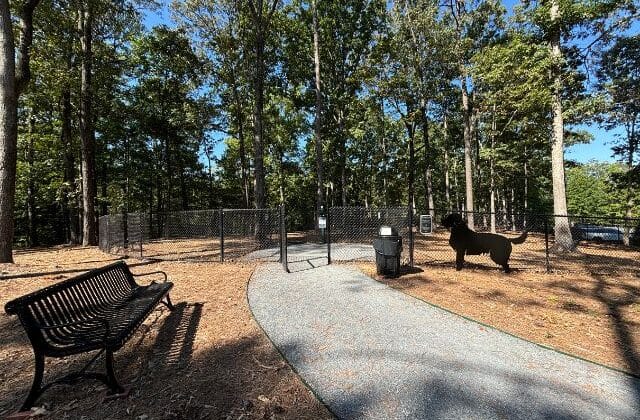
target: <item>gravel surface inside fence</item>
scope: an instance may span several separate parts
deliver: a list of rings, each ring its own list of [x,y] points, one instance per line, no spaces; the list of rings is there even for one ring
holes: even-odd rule
[[[264,264],[254,272],[248,290],[249,303],[255,317],[271,339],[311,388],[339,418],[394,419],[434,418],[511,419],[555,418],[572,419],[634,419],[640,416],[640,379],[541,347],[434,307],[375,281],[350,266],[334,265],[286,274],[278,264]]]
[[[354,243],[331,243],[331,252],[332,260],[339,261],[371,261],[375,260],[375,255],[372,244]],[[306,243],[302,244],[291,244],[287,246],[288,261],[302,261],[323,259],[327,259],[327,244],[315,243]],[[270,248],[268,249],[258,250],[244,256],[242,260],[249,261],[259,260],[264,261],[279,255],[279,248]]]

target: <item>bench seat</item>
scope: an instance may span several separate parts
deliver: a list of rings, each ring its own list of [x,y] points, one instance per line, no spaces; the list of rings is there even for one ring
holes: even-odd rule
[[[115,378],[113,370],[113,353],[124,345],[159,303],[165,304],[169,309],[173,309],[169,296],[173,283],[168,282],[165,272],[157,272],[133,275],[123,260],[66,280],[8,302],[4,310],[9,314],[18,316],[32,344],[36,360],[36,373],[31,391],[22,408],[27,411],[38,397],[49,385],[41,387],[45,357],[61,357],[98,350],[105,353],[107,375],[94,374],[84,375],[84,370],[70,376],[77,377],[82,375],[102,380],[109,386],[110,392],[116,394],[124,391]],[[139,285],[134,278],[158,273],[164,277],[164,282]]]

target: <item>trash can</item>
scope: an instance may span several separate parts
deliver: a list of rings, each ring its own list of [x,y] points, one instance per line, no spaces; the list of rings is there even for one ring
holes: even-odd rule
[[[378,235],[374,240],[373,245],[376,256],[376,261],[377,273],[393,277],[397,277],[400,273],[400,260],[402,249],[402,238],[394,227],[382,226],[379,230]]]

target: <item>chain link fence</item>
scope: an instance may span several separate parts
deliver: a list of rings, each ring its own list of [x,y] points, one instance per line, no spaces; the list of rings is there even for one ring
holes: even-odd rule
[[[633,219],[617,217],[581,216],[559,216],[527,213],[481,212],[473,212],[474,230],[478,232],[492,232],[511,238],[519,237],[526,229],[528,235],[523,244],[514,244],[509,264],[514,269],[545,272],[551,271],[570,272],[610,272],[629,273],[640,269],[640,219]],[[414,219],[414,228],[416,232],[414,246],[414,264],[455,267],[455,252],[448,243],[450,232],[439,223],[450,212],[442,210],[425,210],[417,213]],[[466,263],[477,267],[495,267],[488,255],[471,255],[465,257]],[[418,233],[418,220],[421,215],[433,215],[433,232],[428,234]],[[556,237],[556,224],[566,227],[565,238]],[[468,220],[470,212],[458,212]]]
[[[401,260],[406,266],[409,262],[409,249],[410,241],[409,234],[408,211],[407,207],[392,207],[384,208],[362,207],[331,207],[329,211],[329,222],[331,246],[331,259],[337,261],[351,261],[374,260],[375,256],[372,245],[374,239],[378,234],[381,226],[390,226],[396,229],[402,238],[402,251]]]
[[[455,252],[448,243],[450,232],[439,223],[450,212],[442,209],[417,211],[410,218],[408,207],[373,208],[369,207],[331,207],[320,217],[326,217],[326,228],[320,228],[317,214],[313,214],[313,224],[308,223],[294,230],[282,206],[278,209],[224,209],[154,213],[134,213],[103,216],[99,221],[100,234],[99,241],[100,249],[111,253],[136,257],[167,260],[217,261],[239,260],[260,261],[281,261],[287,271],[287,263],[325,258],[329,261],[375,261],[373,242],[381,226],[395,227],[403,241],[401,260],[406,265],[455,267]],[[527,231],[525,243],[514,244],[509,264],[513,269],[536,271],[631,273],[640,270],[640,219],[588,216],[557,216],[526,213],[473,212],[474,230],[478,232],[491,232],[514,238]],[[464,258],[468,266],[492,269],[496,267],[487,255],[471,255]],[[420,216],[431,216],[429,232],[420,232]],[[459,212],[468,220],[471,213]]]
[[[101,250],[115,254],[141,258],[164,260],[209,261],[227,261],[241,259],[256,261],[279,261],[280,225],[278,209],[215,209],[211,210],[181,211],[162,213],[133,213],[102,216],[99,220],[99,246]]]

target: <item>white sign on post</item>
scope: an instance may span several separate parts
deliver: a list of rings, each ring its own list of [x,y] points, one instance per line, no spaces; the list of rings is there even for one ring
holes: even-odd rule
[[[325,229],[326,227],[326,217],[320,216],[318,219],[318,228],[321,229]]]
[[[420,215],[420,226],[419,224],[420,232],[421,234],[426,235],[430,234],[433,232],[432,219],[431,215]]]

